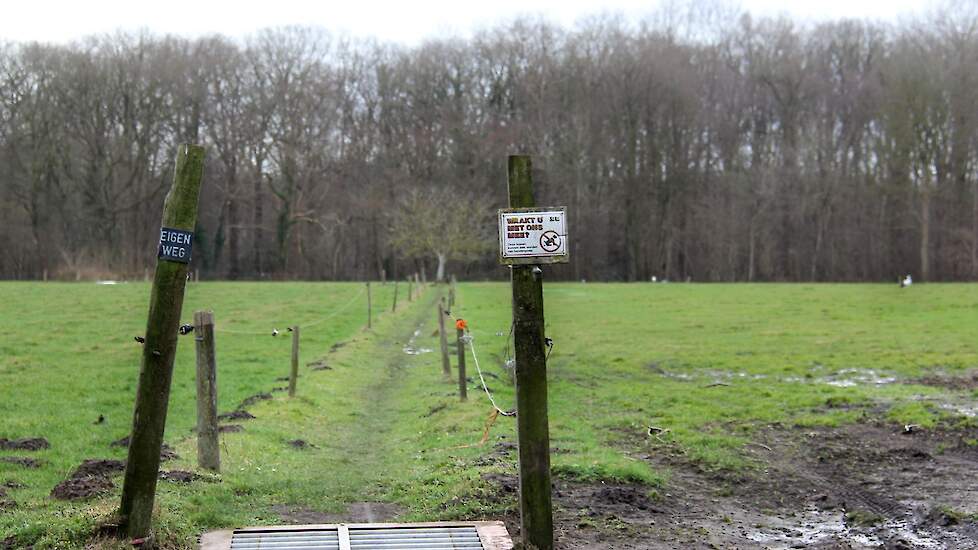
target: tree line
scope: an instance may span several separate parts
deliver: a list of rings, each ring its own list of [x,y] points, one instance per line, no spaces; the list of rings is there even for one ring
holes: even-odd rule
[[[337,37],[317,28],[269,28],[240,41],[217,35],[197,39],[120,33],[64,44],[0,43],[0,278],[140,277],[154,261],[161,207],[179,142],[203,143],[208,152],[193,263],[207,277],[237,279],[336,279],[402,277],[425,266],[432,275],[439,266],[464,278],[506,277],[494,258],[495,210],[506,205],[506,155],[533,154],[538,204],[569,207],[571,263],[553,268],[555,278],[601,280],[785,281],[888,281],[907,273],[924,280],[969,280],[978,276],[978,24],[974,11],[946,11],[896,25],[846,19],[816,24],[719,12],[658,15],[638,24],[613,17],[595,17],[569,30],[538,20],[518,20],[462,38],[432,39],[415,48]]]

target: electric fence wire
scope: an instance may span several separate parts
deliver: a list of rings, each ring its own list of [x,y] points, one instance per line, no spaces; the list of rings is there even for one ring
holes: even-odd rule
[[[488,398],[495,409],[498,413],[504,416],[511,416],[515,417],[517,413],[515,410],[505,411],[498,406],[492,394],[488,388],[484,378],[473,342],[474,340],[471,334],[471,332],[463,337],[462,342],[469,344],[469,348],[475,365],[477,370],[482,387]]]
[[[298,324],[301,328],[306,329],[320,324],[335,317],[346,310],[356,302],[359,298],[365,294],[366,290],[362,289],[340,308],[334,310],[328,315],[307,324]],[[220,332],[232,334],[247,335],[267,335],[272,334],[276,330],[268,331],[249,331],[235,330],[222,327],[218,325],[214,327],[215,332]]]
[[[512,417],[518,415],[516,410],[505,411],[499,407],[487,386],[473,343],[474,339],[470,331],[466,328],[466,333],[462,339],[462,343],[467,343],[472,355],[482,387],[488,398],[496,411],[503,416]],[[510,329],[509,336],[507,337],[506,348],[506,354],[509,358],[509,344],[516,323],[512,323]],[[445,313],[457,323],[460,319],[446,309]],[[511,360],[507,358],[507,366]]]

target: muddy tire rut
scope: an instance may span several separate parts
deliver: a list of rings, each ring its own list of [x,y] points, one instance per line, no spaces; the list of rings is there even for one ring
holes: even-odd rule
[[[801,548],[832,549],[978,549],[978,485],[972,482],[978,451],[978,428],[919,430],[905,435],[901,426],[870,422],[834,428],[802,429],[777,425],[757,429],[743,452],[756,466],[741,472],[711,472],[688,460],[685,455],[667,446],[654,446],[632,456],[649,461],[656,470],[669,472],[669,481],[657,489],[658,498],[644,498],[652,488],[616,483],[583,483],[556,478],[554,491],[556,546],[561,549],[778,549]],[[516,477],[494,474],[484,476],[500,501],[515,501]],[[507,519],[511,533],[518,532],[519,517],[512,513]],[[498,450],[485,458],[491,463],[507,458]]]

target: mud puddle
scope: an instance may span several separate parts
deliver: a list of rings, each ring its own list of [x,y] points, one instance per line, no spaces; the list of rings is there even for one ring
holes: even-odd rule
[[[916,549],[939,548],[948,548],[945,544],[932,537],[928,531],[916,531],[910,521],[888,521],[878,526],[873,526],[870,531],[848,523],[853,520],[840,510],[828,511],[811,509],[789,518],[766,517],[763,527],[748,531],[747,538],[768,549],[776,550],[794,548],[826,547],[863,548],[903,547]],[[873,531],[883,533],[878,536]]]
[[[432,353],[434,349],[422,347],[418,347],[416,343],[418,337],[420,337],[422,333],[422,328],[420,325],[413,333],[409,340],[402,349],[403,352],[408,355],[419,355],[427,353]]]
[[[738,372],[707,370],[688,372],[681,372],[669,371],[653,365],[651,369],[663,376],[677,380],[701,383],[707,386],[726,386],[735,381],[770,380],[784,383],[801,384],[821,384],[843,388],[870,385],[877,386],[889,385],[899,382],[899,378],[889,373],[881,372],[871,369],[842,369],[831,373],[808,376],[775,376],[759,373]],[[816,372],[823,370],[817,367],[812,370]]]

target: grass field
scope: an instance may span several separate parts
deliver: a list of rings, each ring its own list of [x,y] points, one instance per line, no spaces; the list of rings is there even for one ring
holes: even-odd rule
[[[654,501],[669,485],[674,472],[647,457],[667,450],[705,472],[747,472],[760,467],[749,448],[758,430],[773,424],[815,429],[875,421],[931,427],[968,424],[973,391],[914,382],[928,376],[959,376],[978,367],[978,285],[791,285],[555,284],[545,287],[547,333],[556,343],[549,362],[551,433],[555,476],[578,483],[617,483],[640,487]],[[203,307],[216,311],[220,412],[230,411],[248,396],[282,386],[288,370],[289,338],[269,336],[272,329],[329,319],[303,331],[300,395],[291,401],[281,391],[247,409],[258,418],[242,422],[244,432],[222,435],[222,473],[187,485],[161,482],[158,495],[160,539],[166,548],[192,548],[200,532],[217,527],[341,516],[352,502],[386,502],[405,520],[512,517],[514,496],[500,496],[490,479],[514,475],[516,463],[494,443],[515,441],[514,420],[500,417],[491,426],[488,444],[479,445],[490,409],[472,366],[468,403],[458,403],[453,382],[442,377],[438,353],[407,354],[404,346],[437,349],[434,302],[442,289],[430,286],[421,299],[407,304],[389,314],[392,286],[374,285],[375,326],[366,332],[362,285],[301,283],[201,283],[189,287],[183,318]],[[0,480],[24,486],[6,491],[15,506],[0,511],[0,540],[14,547],[80,547],[92,542],[95,526],[111,520],[121,485],[105,495],[72,504],[50,499],[50,490],[86,458],[125,458],[125,450],[108,445],[128,433],[140,351],[133,338],[144,330],[148,285],[36,284],[0,283],[0,438],[47,437],[52,448],[38,452],[0,451],[0,456],[40,457],[45,465],[35,470],[0,462]],[[504,365],[510,345],[509,286],[502,284],[463,284],[454,314],[467,319],[488,384],[502,407],[511,407],[515,396]],[[180,340],[166,439],[182,458],[165,463],[163,468],[194,470],[193,339]],[[305,364],[323,361],[330,368],[314,371]],[[312,445],[301,449],[287,443],[298,438]],[[106,548],[121,544],[107,539],[94,543]],[[650,438],[649,425],[662,430]]]

